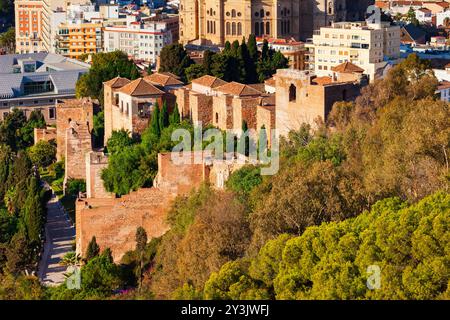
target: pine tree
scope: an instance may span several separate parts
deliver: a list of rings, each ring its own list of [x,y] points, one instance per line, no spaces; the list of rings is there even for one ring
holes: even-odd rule
[[[169,114],[167,104],[165,100],[163,103],[163,104],[159,117],[159,123],[160,131],[161,131],[169,125]]]
[[[180,116],[178,106],[177,102],[170,116],[170,120],[169,118],[170,125],[176,125],[180,124]]]
[[[96,241],[96,237],[94,235],[88,245],[86,252],[86,256],[85,257],[86,261],[88,261],[98,256],[100,252],[100,248],[97,243]]]
[[[158,137],[160,137],[160,135],[161,131],[159,122],[160,114],[159,106],[157,102],[154,105],[153,110],[152,117],[151,115],[150,132],[153,134]]]

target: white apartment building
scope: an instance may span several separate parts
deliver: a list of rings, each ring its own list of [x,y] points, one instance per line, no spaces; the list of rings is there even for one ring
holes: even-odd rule
[[[391,25],[384,22],[377,24],[369,24],[366,22],[337,22],[328,27],[323,27],[319,30],[315,31],[312,39],[306,45],[309,49],[309,57],[308,61],[310,70],[314,70],[315,74],[319,76],[332,76],[332,68],[347,61],[352,63],[362,68],[372,81],[378,77],[386,66],[389,60],[394,60],[400,57],[400,27]]]
[[[141,59],[152,63],[156,63],[158,57],[163,47],[172,43],[172,34],[165,22],[159,22],[155,21],[147,22],[133,21],[124,26],[106,26],[104,29],[104,52],[110,52],[120,50],[126,53],[130,56],[136,59]]]

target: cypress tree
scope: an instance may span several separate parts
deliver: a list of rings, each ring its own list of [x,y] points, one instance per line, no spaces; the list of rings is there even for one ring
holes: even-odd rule
[[[258,57],[258,52],[257,48],[256,37],[254,34],[250,34],[247,45],[248,47],[249,54],[251,58],[254,62],[256,62]]]
[[[227,41],[226,40],[224,49],[223,53],[230,53],[231,49],[231,45],[229,41]]]
[[[244,149],[244,153],[247,157],[249,155],[250,143],[250,138],[246,135],[245,134],[248,130],[248,125],[246,121],[242,121],[242,138],[243,136],[245,140]]]
[[[161,131],[159,122],[160,114],[159,106],[157,102],[154,105],[153,112],[151,118],[150,128],[150,132],[154,134],[155,136],[160,137],[160,135]]]
[[[160,131],[161,131],[169,125],[169,114],[167,104],[165,100],[159,116],[159,123]]]
[[[135,240],[136,238],[136,252],[139,258],[139,290],[141,289],[142,285],[142,278],[144,266],[144,255],[148,239],[147,234],[144,228],[140,227],[138,227],[136,231]]]
[[[203,62],[202,64],[206,74],[211,75],[211,69],[213,61],[212,59],[215,54],[215,53],[209,50],[206,50],[204,53],[203,58]]]
[[[180,124],[180,116],[178,106],[178,104],[176,103],[171,115],[169,121],[171,125],[176,125]]]
[[[36,178],[32,177],[29,182],[28,190],[27,195],[24,205],[22,209],[22,217],[24,222],[28,237],[31,243],[37,245],[40,243],[41,233],[44,217],[44,212],[42,206],[39,189]]]
[[[264,40],[262,49],[262,53],[261,58],[263,61],[267,59],[268,57],[269,59],[269,51],[268,42],[265,38]]]
[[[86,261],[88,261],[98,256],[100,252],[100,249],[96,241],[96,237],[94,235],[88,245],[86,253]]]
[[[238,48],[239,50],[240,45],[238,40],[235,40],[232,44],[231,51],[232,55],[234,55],[236,57],[238,53]]]

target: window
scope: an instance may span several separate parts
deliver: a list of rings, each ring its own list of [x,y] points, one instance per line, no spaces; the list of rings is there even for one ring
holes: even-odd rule
[[[215,116],[215,120],[216,124],[218,123],[219,119],[218,113],[216,112]]]
[[[234,21],[232,24],[232,35],[236,35],[236,24]]]
[[[257,22],[255,22],[254,29],[255,29],[254,32],[256,36],[259,36],[260,35],[259,30],[259,23]]]
[[[264,11],[262,8],[260,11],[260,17],[263,18],[264,16]]]
[[[291,102],[295,102],[296,100],[296,86],[293,84],[291,84],[289,88],[289,101]]]
[[[226,25],[226,34],[229,35],[230,35],[231,31],[230,26],[230,22],[227,22]]]
[[[270,35],[270,22],[266,22],[266,34]]]
[[[231,16],[234,17],[236,17],[236,11],[233,9],[231,12]]]
[[[56,118],[56,114],[55,109],[54,107],[50,107],[48,110],[49,114],[49,119],[54,119]]]
[[[242,35],[242,26],[241,22],[238,22],[237,25],[237,33],[238,35]]]

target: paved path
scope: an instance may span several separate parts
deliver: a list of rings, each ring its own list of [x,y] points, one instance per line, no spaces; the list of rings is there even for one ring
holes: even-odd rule
[[[47,204],[47,221],[45,228],[46,240],[44,246],[44,252],[40,262],[38,275],[41,282],[46,285],[57,285],[63,283],[65,279],[64,274],[67,267],[59,265],[59,261],[64,255],[72,250],[72,244],[75,238],[75,229],[71,222],[70,218],[66,215],[61,204],[53,193],[51,200]]]

